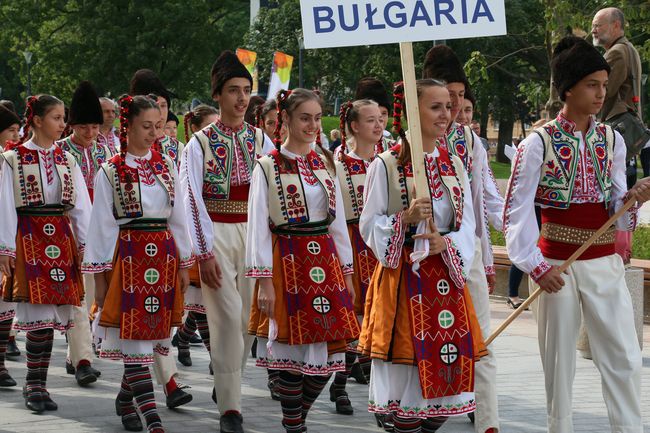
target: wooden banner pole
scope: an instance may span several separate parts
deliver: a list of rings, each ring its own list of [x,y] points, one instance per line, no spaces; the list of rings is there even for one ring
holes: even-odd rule
[[[420,197],[429,191],[427,178],[425,172],[425,167],[423,153],[422,137],[419,108],[417,92],[413,47],[411,42],[400,42],[401,62],[404,86],[404,91],[408,124],[410,150],[414,176],[414,181],[416,192],[416,196]]]
[[[630,199],[606,222],[577,250],[558,268],[559,272],[562,273],[568,269],[597,239],[627,211],[634,205],[635,199]],[[487,347],[497,337],[538,297],[545,291],[541,288],[539,288],[525,300],[490,336],[485,342]]]

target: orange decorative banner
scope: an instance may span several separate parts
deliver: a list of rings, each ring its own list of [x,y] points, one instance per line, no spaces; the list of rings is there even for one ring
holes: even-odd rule
[[[278,91],[289,89],[290,78],[293,61],[293,56],[277,51],[274,54],[270,83],[267,98],[274,99]]]
[[[246,68],[249,72],[253,78],[253,87],[251,91],[253,95],[258,93],[258,75],[256,62],[257,60],[257,54],[256,52],[240,48],[237,48],[236,53],[239,60]]]

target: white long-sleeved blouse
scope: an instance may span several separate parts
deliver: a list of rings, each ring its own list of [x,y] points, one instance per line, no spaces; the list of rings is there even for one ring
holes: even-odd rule
[[[397,268],[402,252],[407,226],[401,221],[404,210],[392,215],[388,215],[388,179],[385,166],[380,157],[370,164],[364,188],[365,196],[364,201],[365,205],[360,217],[360,233],[366,243],[372,250],[383,266],[390,268]],[[454,215],[450,202],[449,194],[439,181],[438,169],[434,161],[439,155],[437,147],[432,153],[425,154],[425,161],[426,173],[431,185],[436,185],[432,197],[433,217],[438,231],[442,233],[448,233],[443,236],[449,248],[444,254],[452,254],[451,248],[457,250],[462,258],[462,272],[467,275],[471,266],[474,254],[475,236],[475,220],[469,182],[465,176],[462,185],[464,192],[463,217],[458,231],[449,232]]]
[[[248,207],[251,211],[248,215],[246,254],[246,276],[256,278],[268,278],[273,276],[273,258],[272,235],[269,223],[270,219],[269,212],[268,184],[263,170],[259,164],[253,169],[251,188],[249,195]],[[336,188],[336,216],[329,226],[329,233],[333,239],[344,275],[353,273],[353,254],[348,232],[341,190],[337,178],[333,176]],[[306,175],[312,171],[308,170],[300,170],[305,197],[306,206],[309,210],[310,222],[326,220],[328,212],[328,198],[322,187],[315,181],[315,177]],[[281,152],[285,157],[297,160],[299,164],[308,165],[306,157],[295,154],[282,147]]]
[[[537,225],[534,208],[534,201],[544,158],[544,145],[540,136],[533,132],[518,146],[509,183],[504,212],[504,226],[508,256],[517,267],[537,281],[551,268],[537,245],[540,232]],[[573,131],[573,135],[580,140],[579,149],[579,159],[576,177],[576,183],[570,203],[604,203],[604,194],[596,178],[591,159],[587,150],[584,138],[580,131]],[[625,171],[625,161],[626,147],[622,136],[615,130],[615,143],[612,170],[612,181],[610,215],[622,206],[627,190]],[[637,218],[637,209],[633,208],[616,222],[618,230],[631,231],[635,229]],[[590,130],[597,126],[592,119]]]
[[[2,200],[0,207],[0,220],[2,224],[0,231],[0,255],[7,255],[15,258],[16,251],[17,215],[14,193],[13,168],[3,159],[0,184],[0,196]],[[74,187],[76,195],[75,206],[67,213],[70,219],[74,236],[80,251],[84,248],[86,242],[88,226],[92,207],[84,179],[78,164],[74,162],[72,169]],[[55,146],[45,149],[37,145],[30,140],[22,145],[31,150],[37,150],[39,154],[39,162],[42,179],[42,185],[45,203],[49,205],[60,204],[61,200],[61,182],[54,164],[54,158],[53,153]]]
[[[173,173],[175,194],[174,205],[170,205],[167,191],[157,180],[148,163],[152,155],[149,151],[144,157],[137,157],[129,153],[126,154],[126,163],[129,167],[137,168],[140,180],[140,192],[143,214],[142,218],[153,219],[166,219],[179,253],[180,268],[190,268],[194,262],[191,251],[191,246],[185,216],[183,194],[177,193],[181,190],[177,173]],[[83,273],[98,273],[107,271],[112,269],[114,253],[119,234],[119,226],[134,220],[130,218],[115,219],[114,214],[114,197],[112,184],[103,166],[95,180],[95,194],[91,217],[91,226],[98,229],[90,231],[87,241],[82,267]]]

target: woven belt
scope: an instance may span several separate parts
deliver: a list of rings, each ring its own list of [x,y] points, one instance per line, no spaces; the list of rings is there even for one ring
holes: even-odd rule
[[[155,232],[160,231],[164,231],[168,229],[167,219],[140,218],[138,219],[134,219],[127,223],[120,225],[120,230],[129,230],[148,231]]]
[[[553,223],[543,223],[541,230],[541,236],[549,241],[553,241],[575,245],[582,245],[598,230],[577,228],[573,227],[565,226]],[[592,245],[607,245],[615,243],[615,227],[611,227],[601,235]]]
[[[16,208],[17,215],[24,216],[61,216],[65,214],[65,208],[62,206],[55,205],[53,206],[27,207]]]
[[[225,214],[244,214],[244,215],[248,213],[248,205],[247,201],[224,200],[225,201],[207,200],[206,199],[205,203],[208,213]]]

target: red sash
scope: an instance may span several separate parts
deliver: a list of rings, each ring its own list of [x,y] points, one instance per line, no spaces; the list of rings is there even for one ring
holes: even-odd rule
[[[421,278],[411,272],[410,265],[405,265],[406,279],[406,286],[409,302],[409,314],[411,325],[411,332],[421,385],[422,395],[426,399],[457,395],[463,392],[472,392],[474,382],[474,360],[472,336],[470,330],[470,323],[463,293],[464,289],[454,283],[440,254],[426,258],[422,263],[419,271]]]
[[[26,280],[29,288],[29,302],[33,304],[74,305],[79,306],[83,292],[80,273],[75,258],[75,250],[74,239],[68,217],[62,214],[58,215],[26,215],[18,212],[18,230],[19,236],[16,242],[21,242]]]
[[[286,295],[290,329],[289,344],[295,345],[342,340],[353,340],[359,336],[359,325],[353,310],[352,300],[345,285],[334,242],[329,234],[309,236],[294,236],[278,235],[277,240],[283,265],[282,269]]]
[[[120,338],[128,340],[155,340],[169,338],[170,332],[178,265],[176,245],[170,230],[155,231],[123,229],[120,233],[118,245],[122,268],[121,317]]]

